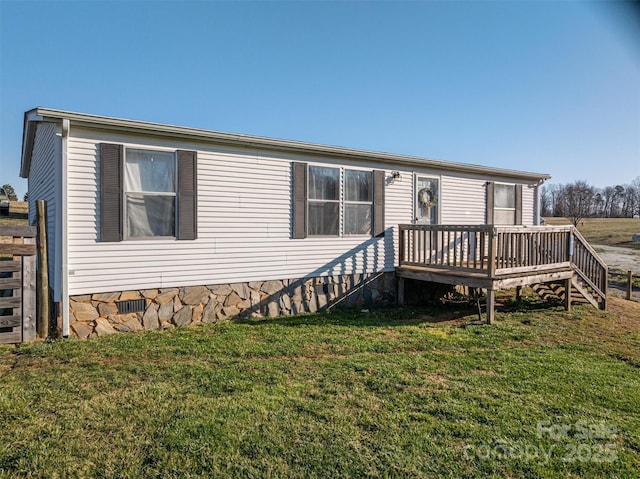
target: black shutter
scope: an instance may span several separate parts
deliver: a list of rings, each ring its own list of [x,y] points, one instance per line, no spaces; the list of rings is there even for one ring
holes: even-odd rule
[[[186,151],[180,150],[177,153],[178,173],[177,210],[178,214],[176,239],[180,240],[195,240],[197,237],[197,155],[195,151]]]
[[[380,236],[384,235],[385,229],[385,171],[379,170],[374,170],[374,174],[373,176],[374,182],[373,195],[374,193],[373,210],[373,230],[372,232],[373,236]]]
[[[293,194],[292,217],[292,235],[293,239],[301,239],[306,238],[307,234],[307,164],[300,162],[292,162],[292,169]]]
[[[522,208],[523,204],[523,185],[519,184],[515,186],[515,225],[523,225],[523,212]]]
[[[495,186],[494,182],[487,182],[486,187],[486,224],[491,225],[494,223],[494,186]]]
[[[100,240],[104,242],[117,242],[122,241],[123,237],[123,155],[124,149],[122,145],[114,144],[100,144]]]

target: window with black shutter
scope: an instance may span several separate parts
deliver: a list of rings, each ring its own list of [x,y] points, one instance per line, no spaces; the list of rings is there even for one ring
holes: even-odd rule
[[[378,236],[384,234],[384,198],[385,172],[380,170],[362,170],[321,165],[311,165],[295,162],[292,165],[293,195],[292,223],[292,238],[299,239],[309,236],[340,236],[361,235]]]
[[[197,238],[197,162],[196,151],[173,151],[130,148],[113,144],[101,144],[100,149],[100,239],[106,242],[128,239],[170,238],[190,240]]]

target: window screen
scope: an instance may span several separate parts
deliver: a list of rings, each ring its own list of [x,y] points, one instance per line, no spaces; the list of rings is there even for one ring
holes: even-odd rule
[[[344,235],[371,234],[372,216],[372,173],[367,171],[345,170],[344,187]]]
[[[160,236],[175,236],[176,180],[175,153],[135,149],[126,149],[125,158],[124,185],[127,232],[128,238],[138,238]]]
[[[496,184],[494,188],[494,224],[511,225],[515,224],[516,213],[515,186],[513,185]]]
[[[340,199],[339,195],[340,191],[340,170],[337,168],[310,166],[308,175],[309,179],[308,214],[308,231],[309,235],[321,236],[334,236],[339,234],[340,203]]]

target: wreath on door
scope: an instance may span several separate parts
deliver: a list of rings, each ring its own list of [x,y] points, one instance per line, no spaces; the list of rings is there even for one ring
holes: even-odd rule
[[[427,187],[428,188],[422,188],[418,193],[418,198],[419,202],[427,208],[433,207],[437,204],[437,200],[435,195],[431,189]]]

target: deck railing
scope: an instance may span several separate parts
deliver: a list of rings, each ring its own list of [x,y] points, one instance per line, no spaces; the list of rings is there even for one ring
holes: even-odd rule
[[[578,231],[574,228],[572,231],[575,239],[573,253],[571,260],[573,266],[576,272],[585,283],[598,295],[606,301],[608,274],[608,267],[599,257],[590,245]]]
[[[440,269],[456,270],[484,274],[491,278],[498,277],[502,275],[573,267],[581,278],[598,294],[606,295],[607,267],[584,239],[573,226],[504,226],[482,225],[414,225],[404,224],[399,226],[399,266],[419,266]]]
[[[412,266],[433,270],[441,269],[447,276],[447,281],[452,281],[450,275],[479,275],[482,281],[487,280],[492,284],[509,282],[527,276],[528,281],[538,282],[543,278],[558,278],[557,274],[562,274],[566,281],[564,296],[567,306],[571,303],[572,290],[576,290],[586,301],[601,309],[606,309],[608,268],[574,226],[506,226],[484,225],[405,225],[399,225],[399,266]],[[493,311],[493,290],[488,290],[487,311]],[[489,323],[492,314],[488,313]]]

